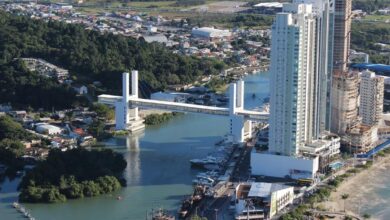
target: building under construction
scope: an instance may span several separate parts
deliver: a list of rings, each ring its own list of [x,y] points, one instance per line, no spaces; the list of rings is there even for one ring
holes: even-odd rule
[[[351,128],[359,123],[358,117],[359,85],[359,76],[357,72],[345,72],[335,71],[333,75],[332,84],[332,112],[331,131],[337,134],[342,135],[346,134],[347,129]]]
[[[352,0],[335,0],[334,28],[333,49],[333,71],[331,97],[331,132],[340,135],[341,139],[341,145],[345,147],[352,152],[365,152],[374,147],[378,139],[377,134],[377,125],[363,125],[361,122],[361,117],[359,117],[359,102],[365,102],[367,99],[361,100],[359,96],[359,91],[360,77],[358,72],[349,71],[347,65],[349,60],[348,57],[350,45],[350,35],[352,14],[351,11]],[[360,103],[367,105],[368,103]]]
[[[338,74],[334,72],[332,84],[332,112],[331,131],[341,136],[341,145],[350,152],[359,153],[367,152],[374,147],[378,140],[377,133],[377,125],[366,125],[362,124],[361,118],[358,113],[359,105],[367,105],[370,103],[362,103],[369,100],[367,99],[360,99],[359,92],[360,77],[358,72],[346,72]]]

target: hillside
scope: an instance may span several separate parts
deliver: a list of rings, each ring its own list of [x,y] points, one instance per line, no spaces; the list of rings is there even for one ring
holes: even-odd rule
[[[69,70],[72,77],[80,82],[89,83],[98,80],[102,82],[104,87],[114,93],[119,93],[121,72],[136,69],[140,71],[141,80],[153,89],[160,89],[170,84],[187,83],[194,81],[203,74],[218,74],[224,67],[224,63],[211,59],[180,56],[169,51],[162,45],[156,43],[150,44],[143,41],[127,37],[87,30],[83,26],[52,21],[46,22],[0,12],[0,58],[0,65],[6,64],[19,57],[29,57],[42,58],[52,63]]]

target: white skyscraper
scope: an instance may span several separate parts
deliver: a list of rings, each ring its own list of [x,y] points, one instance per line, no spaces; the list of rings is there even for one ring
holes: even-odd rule
[[[283,8],[283,13],[277,14],[276,19],[272,27],[271,70],[271,93],[270,106],[271,110],[270,119],[269,144],[269,151],[273,153],[277,153],[288,156],[293,156],[299,154],[299,147],[312,140],[313,136],[313,127],[315,112],[316,91],[314,87],[315,73],[315,26],[316,26],[312,11],[312,5],[308,4],[285,4]]]
[[[283,5],[283,12],[278,14],[272,27],[271,58],[271,87],[269,133],[269,152],[252,152],[251,159],[252,175],[260,175],[278,177],[287,177],[296,179],[303,178],[314,178],[319,170],[325,170],[332,158],[339,153],[340,143],[340,138],[328,132],[330,109],[330,93],[332,61],[332,55],[330,47],[334,44],[330,38],[332,32],[331,5],[328,0],[294,0],[294,3]]]
[[[294,3],[311,4],[316,25],[315,40],[315,55],[314,92],[315,96],[314,101],[314,115],[312,130],[313,128],[313,137],[318,138],[325,130],[329,130],[330,118],[330,102],[331,80],[332,71],[331,66],[333,61],[330,56],[331,52],[329,49],[332,44],[333,43],[329,40],[332,39],[331,25],[333,24],[331,16],[332,12],[334,11],[330,0],[293,0]]]
[[[362,72],[361,76],[360,91],[360,99],[359,114],[362,118],[362,123],[366,125],[378,125],[380,119],[381,119],[383,111],[384,84],[384,77],[376,76],[374,72],[372,72],[367,70]]]

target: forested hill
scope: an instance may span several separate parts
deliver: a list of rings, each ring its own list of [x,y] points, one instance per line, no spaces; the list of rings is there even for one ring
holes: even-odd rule
[[[141,78],[154,89],[161,88],[169,84],[186,83],[193,81],[202,74],[217,74],[224,68],[224,63],[211,59],[200,59],[193,57],[187,57],[174,54],[161,45],[157,44],[150,44],[143,41],[112,34],[102,34],[98,32],[86,30],[84,26],[53,21],[46,22],[25,17],[13,15],[0,11],[0,66],[18,57],[30,57],[41,58],[67,69],[80,80],[88,82],[99,80],[110,90],[116,92],[120,89],[120,72],[136,69],[140,71]]]

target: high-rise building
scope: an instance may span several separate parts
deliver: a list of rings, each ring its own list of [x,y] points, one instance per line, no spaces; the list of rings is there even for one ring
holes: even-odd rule
[[[331,97],[331,132],[335,133],[341,136],[341,144],[355,152],[365,152],[374,147],[378,139],[377,132],[377,126],[372,124],[377,123],[377,118],[381,113],[382,107],[375,108],[374,106],[369,107],[371,101],[369,99],[375,97],[377,103],[372,104],[378,106],[384,99],[375,91],[370,92],[365,89],[371,81],[366,73],[361,76],[365,77],[362,82],[360,94],[361,98],[359,99],[359,89],[360,77],[359,73],[348,70],[347,65],[349,61],[350,37],[352,13],[351,7],[352,0],[334,0],[334,6],[333,55],[333,71]],[[362,116],[365,117],[365,122],[362,123]],[[359,100],[361,105],[361,109],[359,111]],[[383,92],[383,82],[381,88]],[[375,113],[370,112],[373,110]],[[370,107],[373,109],[369,110]]]
[[[333,34],[334,38],[333,43],[333,70],[337,72],[346,72],[347,70],[348,57],[350,46],[350,35],[351,27],[352,11],[351,13],[352,0],[334,0],[334,29]]]
[[[332,0],[293,0],[294,3],[312,4],[312,8],[316,25],[315,34],[315,62],[314,85],[314,91],[315,97],[313,107],[314,105],[314,111],[313,126],[312,126],[314,138],[319,138],[319,136],[327,130],[329,130],[330,110],[330,101],[331,77],[332,73],[331,68],[333,61],[330,54],[333,51],[328,48],[332,45],[333,38],[332,33],[333,26],[331,26],[333,23],[332,19],[333,11],[333,7]]]
[[[334,155],[338,154],[340,146],[339,138],[329,132],[325,132],[329,113],[330,74],[329,45],[330,22],[329,17],[331,5],[328,0],[294,0],[293,4],[284,4],[282,13],[277,14],[275,21],[272,27],[271,58],[271,84],[269,140],[269,152],[252,152],[251,157],[252,174],[269,176],[282,177],[288,176],[292,178],[313,178],[319,169],[326,167]],[[277,166],[267,166],[270,164],[277,164]]]
[[[362,119],[362,123],[366,125],[378,125],[383,113],[383,108],[384,86],[384,77],[376,76],[374,72],[373,72],[367,70],[362,72],[361,76],[360,91],[360,99],[359,114]]]
[[[346,134],[347,130],[352,127],[359,123],[358,116],[359,87],[359,76],[357,72],[347,72],[341,73],[337,72],[333,75],[332,86],[332,92],[331,97],[332,101],[331,110],[332,110],[331,115],[331,132],[341,135]]]
[[[334,0],[333,27],[333,51],[332,55],[333,59],[333,64],[332,66],[333,70],[331,96],[331,119],[330,128],[331,132],[342,135],[346,133],[347,129],[358,123],[358,87],[359,79],[358,73],[349,72],[347,68],[348,58],[350,43],[350,30],[352,14],[351,9],[351,0]]]
[[[315,21],[312,12],[312,6],[307,4],[285,4],[283,8],[283,13],[278,13],[272,27],[271,70],[271,93],[270,104],[271,112],[270,117],[269,148],[270,152],[278,153],[283,155],[292,156],[299,154],[299,147],[312,140],[313,132],[312,128],[314,108],[314,87],[315,57],[313,48],[315,47]]]

